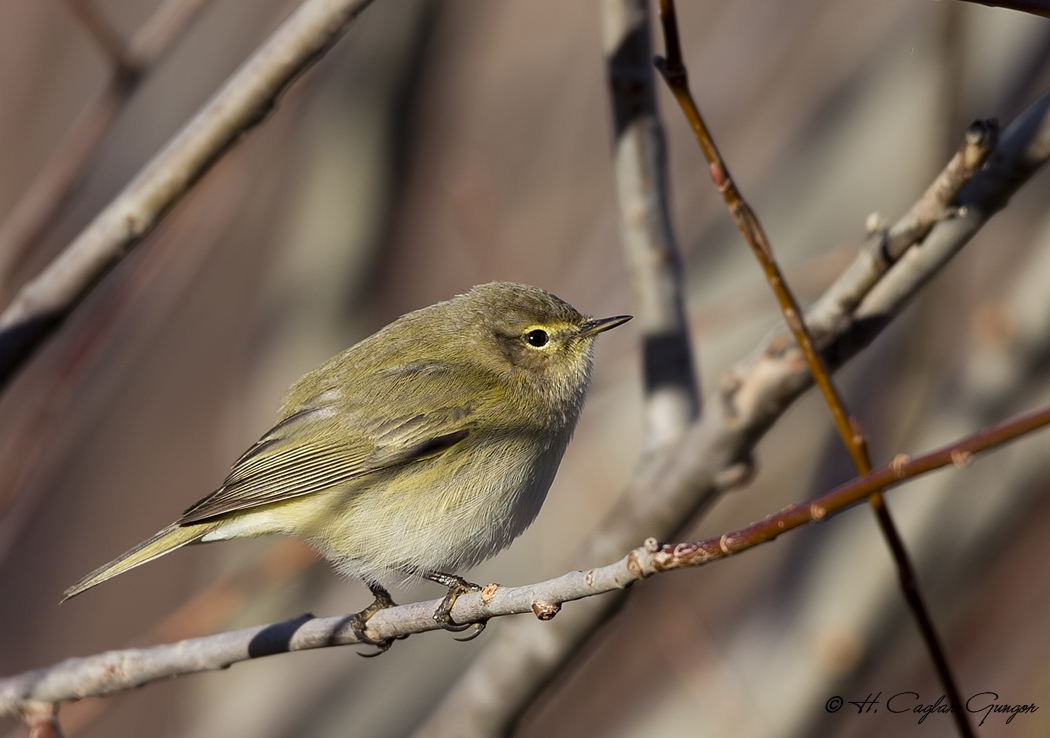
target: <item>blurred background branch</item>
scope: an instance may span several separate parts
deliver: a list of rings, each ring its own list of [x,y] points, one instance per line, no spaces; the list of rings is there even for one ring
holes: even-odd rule
[[[307,0],[297,10],[238,71],[213,98],[49,267],[23,287],[0,316],[0,387],[4,386],[30,355],[56,329],[96,283],[150,231],[164,214],[244,133],[264,119],[283,91],[331,45],[372,0],[347,0],[335,3]]]
[[[647,0],[603,0],[601,7],[610,104],[612,109],[613,156],[620,207],[621,233],[628,267],[631,272],[641,336],[646,404],[647,442],[651,451],[675,444],[699,414],[699,393],[683,303],[682,266],[670,219],[667,175],[667,153],[663,127],[657,111],[655,81],[650,60],[653,55],[649,12]]]
[[[89,0],[72,0],[69,4],[84,21],[85,27],[94,34],[112,66],[112,73],[104,88],[95,95],[78,115],[72,128],[0,224],[0,294],[10,295],[12,274],[27,258],[29,252],[58,214],[84,176],[84,172],[124,107],[142,80],[178,40],[211,0],[165,0],[149,19],[125,46]]]

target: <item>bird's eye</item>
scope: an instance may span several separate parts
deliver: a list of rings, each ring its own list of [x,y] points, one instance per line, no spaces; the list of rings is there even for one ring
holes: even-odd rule
[[[548,343],[549,339],[547,332],[541,329],[537,329],[527,332],[524,337],[526,342],[530,345],[537,348],[545,346]]]

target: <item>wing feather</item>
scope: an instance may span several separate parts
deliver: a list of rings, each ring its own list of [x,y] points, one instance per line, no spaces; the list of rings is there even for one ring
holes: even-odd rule
[[[376,377],[365,391],[355,394],[328,389],[315,395],[288,414],[238,459],[222,487],[187,509],[178,523],[189,525],[241,510],[266,505],[327,489],[358,477],[394,468],[438,455],[467,438],[473,428],[475,401],[484,387],[473,381],[467,386],[457,386],[462,373],[447,365],[430,365],[426,372],[393,368]],[[366,408],[374,408],[377,391],[386,395],[384,405],[402,410],[398,416],[365,417]],[[411,397],[424,406],[433,402],[435,396],[447,401],[436,407],[405,407]]]

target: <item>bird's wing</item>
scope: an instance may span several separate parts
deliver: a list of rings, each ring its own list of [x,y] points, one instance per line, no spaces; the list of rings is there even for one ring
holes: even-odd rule
[[[335,391],[323,392],[298,407],[269,431],[236,462],[222,487],[187,509],[178,523],[188,525],[233,512],[321,491],[356,477],[413,463],[436,455],[463,441],[472,431],[479,386],[464,385],[454,367],[428,365],[425,371],[414,371],[411,366],[394,368],[370,379],[356,395]],[[390,413],[376,413],[375,407],[392,409]]]

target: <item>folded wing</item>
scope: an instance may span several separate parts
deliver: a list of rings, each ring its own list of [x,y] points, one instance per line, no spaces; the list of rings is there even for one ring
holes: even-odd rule
[[[474,429],[477,400],[495,387],[475,372],[464,373],[451,364],[411,364],[383,370],[362,388],[329,388],[295,407],[236,462],[221,488],[187,509],[178,524],[187,526],[240,510],[266,505],[325,490],[355,478],[431,458],[466,440]],[[389,407],[391,412],[376,412]]]

